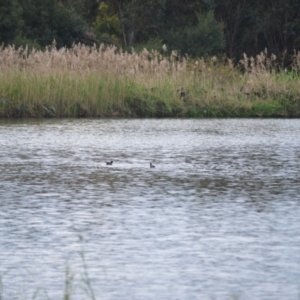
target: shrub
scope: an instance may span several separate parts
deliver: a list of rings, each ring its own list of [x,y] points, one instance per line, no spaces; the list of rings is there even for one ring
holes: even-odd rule
[[[170,49],[175,49],[183,55],[187,54],[193,57],[200,57],[207,56],[216,55],[220,53],[224,46],[224,39],[222,25],[221,23],[217,23],[214,18],[213,13],[211,11],[205,14],[197,14],[198,22],[197,26],[188,26],[178,31],[170,31],[166,38],[166,42]]]

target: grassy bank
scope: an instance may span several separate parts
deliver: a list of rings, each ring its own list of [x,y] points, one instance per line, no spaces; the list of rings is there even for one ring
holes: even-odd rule
[[[57,50],[54,46],[42,51],[29,51],[12,47],[0,48],[0,117],[163,117],[300,117],[300,91],[299,86],[300,54],[296,53],[293,59],[293,70],[287,72],[278,68],[276,57],[262,53],[254,58],[244,57],[235,68],[229,60],[221,62],[214,57],[205,61],[180,58],[174,53],[167,57],[155,52],[127,53],[119,51],[113,47],[91,48],[79,45],[72,48]]]

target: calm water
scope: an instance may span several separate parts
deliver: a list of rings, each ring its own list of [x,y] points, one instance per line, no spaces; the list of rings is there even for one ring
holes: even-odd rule
[[[72,284],[73,299],[91,299],[90,293],[92,288],[96,299],[189,299],[300,299],[300,120],[147,120],[39,120],[0,122],[0,273],[3,287],[0,293],[0,299],[63,299],[66,269],[73,277]],[[114,160],[113,166],[106,166],[105,161]],[[148,168],[151,161],[156,165],[155,169]]]

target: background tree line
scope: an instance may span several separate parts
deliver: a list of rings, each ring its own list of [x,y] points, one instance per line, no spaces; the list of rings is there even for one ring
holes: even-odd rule
[[[114,44],[124,48],[153,48],[160,51],[165,43],[170,50],[178,50],[182,55],[187,54],[191,56],[224,55],[237,60],[241,58],[242,54],[255,55],[265,49],[278,56],[282,56],[286,53],[291,54],[295,50],[300,50],[300,0],[270,0],[264,1],[252,0],[86,0],[0,0],[0,44],[14,44],[18,47],[27,44],[31,47],[42,48],[51,44],[54,38],[58,47],[66,46],[71,47],[73,43],[81,43],[89,45],[104,43]]]

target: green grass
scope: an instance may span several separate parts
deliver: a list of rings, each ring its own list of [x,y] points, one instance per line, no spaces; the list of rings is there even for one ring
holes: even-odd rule
[[[201,60],[176,59],[172,56],[166,58],[155,52],[151,53],[130,54],[123,52],[116,52],[114,48],[99,49],[74,46],[74,49],[61,51],[56,49],[46,52],[38,51],[26,54],[25,64],[22,52],[9,48],[1,48],[3,56],[8,53],[12,59],[5,62],[0,62],[0,118],[43,117],[188,117],[198,118],[221,117],[300,117],[300,104],[299,75],[295,72],[266,70],[259,65],[242,72],[239,67],[234,67],[229,63],[220,62],[213,58],[207,61]]]

